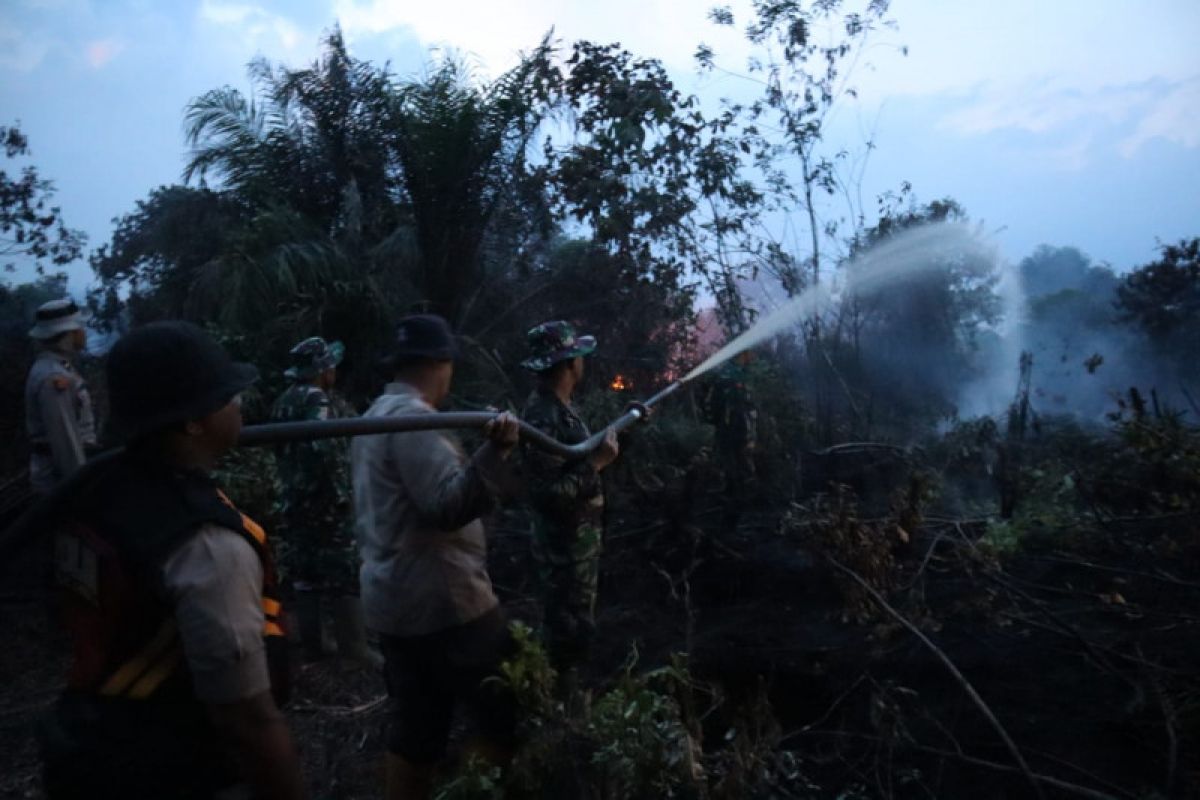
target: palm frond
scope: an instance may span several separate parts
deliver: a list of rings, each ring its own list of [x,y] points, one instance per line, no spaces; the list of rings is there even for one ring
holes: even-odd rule
[[[261,158],[261,148],[263,141],[263,116],[253,100],[249,100],[237,90],[227,86],[207,92],[188,105],[185,115],[185,138],[194,151],[183,173],[185,182],[196,176],[203,178],[208,171],[215,171],[235,183],[239,183]]]

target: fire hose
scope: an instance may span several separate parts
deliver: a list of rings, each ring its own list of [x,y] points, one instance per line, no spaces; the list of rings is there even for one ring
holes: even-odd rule
[[[355,417],[330,420],[272,423],[244,427],[238,446],[257,446],[283,443],[290,441],[359,436],[410,431],[481,428],[497,416],[492,412],[448,412],[450,413],[399,415],[386,417]],[[569,445],[558,441],[523,421],[519,422],[521,438],[551,454],[571,460],[585,457],[599,446],[609,431],[620,433],[645,417],[649,410],[681,387],[683,382],[675,382],[645,401],[632,403],[623,414],[607,426],[580,443]]]
[[[274,445],[294,441],[430,430],[481,428],[497,416],[497,412],[450,412],[399,415],[383,417],[354,417],[326,420],[273,423],[245,426],[239,438],[238,447]],[[97,454],[37,502],[0,534],[0,564],[44,529],[52,526],[65,511],[70,499],[102,472],[106,466],[126,451],[122,446]],[[684,381],[675,381],[644,402],[631,403],[623,414],[607,426],[580,443],[566,444],[523,422],[519,422],[521,437],[531,444],[554,455],[570,460],[581,459],[600,446],[609,431],[620,433],[646,417],[653,407],[682,387]]]

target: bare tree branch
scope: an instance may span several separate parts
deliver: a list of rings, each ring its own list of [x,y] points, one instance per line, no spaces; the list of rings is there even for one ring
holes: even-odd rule
[[[992,726],[1009,751],[1020,770],[1029,782],[1036,796],[1040,798],[1044,797],[1041,786],[1009,734],[997,717],[971,684],[940,647],[936,645],[906,617],[892,607],[882,596],[856,572],[832,558],[827,556],[829,563],[861,586],[879,606],[914,635],[940,660]]]

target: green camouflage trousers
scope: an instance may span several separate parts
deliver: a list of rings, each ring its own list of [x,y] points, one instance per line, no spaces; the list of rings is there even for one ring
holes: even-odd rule
[[[598,590],[599,560],[602,530],[592,525],[581,525],[565,537],[562,531],[546,531],[535,526],[534,553],[541,585],[544,615],[544,636],[552,663],[560,672],[586,660],[595,632],[595,608]]]
[[[284,522],[275,548],[281,578],[292,583],[298,589],[326,592],[339,596],[359,594],[359,557],[353,536],[342,526],[320,529],[309,526],[292,526]]]

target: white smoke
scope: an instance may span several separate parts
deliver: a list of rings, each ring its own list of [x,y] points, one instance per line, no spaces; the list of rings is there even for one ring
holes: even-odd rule
[[[993,331],[985,332],[977,359],[981,373],[963,387],[958,399],[958,416],[965,418],[998,414],[1004,411],[1014,398],[1019,380],[1019,356],[1026,348],[1024,336],[1028,303],[1020,271],[1017,266],[1006,260],[996,259],[999,278],[996,289],[1001,301],[1001,318]]]

